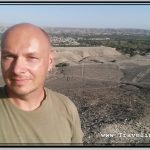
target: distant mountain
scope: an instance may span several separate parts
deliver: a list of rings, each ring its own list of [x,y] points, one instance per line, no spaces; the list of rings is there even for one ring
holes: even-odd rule
[[[65,27],[67,28],[63,27],[41,27],[49,33],[50,33],[54,34],[53,33],[57,34],[62,33],[70,33],[74,34],[78,33],[87,34],[104,34],[108,35],[115,34],[127,34],[125,35],[132,34],[142,34],[146,35],[144,34],[150,35],[150,30],[143,29],[125,28],[73,28],[69,27],[71,28]],[[0,33],[2,33],[10,26],[6,25],[8,26],[2,25],[0,25]]]
[[[134,29],[128,28],[63,28],[59,27],[61,28],[56,27],[56,28],[45,27],[44,29],[48,32],[51,33],[69,33],[76,34],[74,33],[90,34],[109,34],[107,35],[112,34],[124,34],[128,35],[133,34],[143,34],[150,35],[150,30],[142,29],[136,29],[132,28]]]

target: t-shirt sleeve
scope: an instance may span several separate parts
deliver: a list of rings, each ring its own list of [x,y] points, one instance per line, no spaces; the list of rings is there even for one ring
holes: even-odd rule
[[[72,136],[71,143],[83,143],[83,135],[84,135],[81,128],[81,123],[80,119],[79,114],[75,105],[73,103],[72,106],[72,122],[73,120],[72,127]]]
[[[81,128],[81,123],[79,115],[77,108],[73,102],[67,97],[66,96],[59,93],[59,95],[57,92],[57,98],[55,96],[55,103],[57,99],[58,101],[56,102],[58,102],[57,107],[57,109],[59,104],[59,111],[64,112],[64,113],[66,116],[68,118],[71,130],[71,144],[82,144],[83,142],[83,137],[84,135]],[[60,103],[61,101],[61,105]]]

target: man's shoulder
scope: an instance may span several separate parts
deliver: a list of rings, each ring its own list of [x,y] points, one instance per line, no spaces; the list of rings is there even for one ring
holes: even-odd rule
[[[66,100],[70,99],[68,97],[60,93],[55,91],[48,88],[45,88],[47,94],[49,94],[52,98],[56,98]]]
[[[66,96],[62,94],[47,88],[46,89],[46,90],[50,96],[53,102],[59,107],[64,107],[68,110],[67,111],[71,112],[69,111],[73,112],[71,111],[76,111],[76,109],[77,109],[75,105],[72,101],[73,100],[71,100]]]
[[[69,99],[70,98],[58,92],[52,90],[48,88],[45,88],[47,93],[49,94],[52,99],[54,99],[54,101],[58,101],[57,100],[62,103],[69,104],[70,104],[70,105],[74,103]]]

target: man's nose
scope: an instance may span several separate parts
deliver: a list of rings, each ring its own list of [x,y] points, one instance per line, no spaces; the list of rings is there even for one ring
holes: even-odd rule
[[[16,58],[13,65],[13,69],[12,70],[14,74],[18,75],[22,73],[24,73],[25,69],[25,65],[23,59],[20,58]]]

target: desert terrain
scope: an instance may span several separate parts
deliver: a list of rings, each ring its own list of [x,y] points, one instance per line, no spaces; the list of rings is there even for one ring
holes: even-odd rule
[[[102,47],[54,47],[55,66],[47,78],[45,85],[53,90],[57,91],[66,95],[75,103],[78,109],[81,120],[82,129],[84,133],[84,145],[114,146],[145,146],[150,145],[150,82],[150,55],[144,56],[137,55],[133,57],[129,57],[128,55],[123,55],[114,48],[100,46]]]
[[[49,72],[45,85],[51,89],[59,92],[69,97],[74,102],[78,109],[81,121],[82,129],[84,133],[84,145],[113,146],[145,146],[150,145],[150,82],[150,55],[144,56],[137,55],[133,57],[129,57],[128,55],[123,55],[114,48],[100,46],[102,47],[54,47],[54,66],[51,72]],[[4,84],[2,79],[0,85]]]

